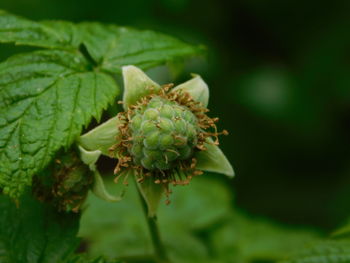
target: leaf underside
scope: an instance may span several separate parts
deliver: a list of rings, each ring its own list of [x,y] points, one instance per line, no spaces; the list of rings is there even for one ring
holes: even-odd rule
[[[54,21],[34,22],[8,13],[0,10],[0,42],[38,47],[45,49],[24,54],[15,55],[4,62],[0,63],[0,186],[4,192],[15,198],[21,194],[26,186],[31,184],[32,176],[46,166],[61,147],[69,147],[94,116],[98,121],[104,109],[113,102],[119,93],[119,89],[111,74],[120,73],[122,65],[133,64],[144,69],[164,63],[177,57],[189,56],[198,53],[199,49],[171,37],[158,33],[96,23],[85,23],[77,24],[61,21]]]

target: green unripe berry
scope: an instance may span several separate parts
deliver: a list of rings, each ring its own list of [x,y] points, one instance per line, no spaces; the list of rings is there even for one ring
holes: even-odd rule
[[[154,96],[147,104],[143,105],[141,110],[135,110],[130,120],[131,128],[132,145],[129,151],[136,165],[140,165],[149,170],[166,170],[171,169],[175,166],[177,161],[189,159],[192,155],[197,142],[197,133],[199,129],[196,116],[186,107],[181,105],[176,102],[165,99],[161,97]]]

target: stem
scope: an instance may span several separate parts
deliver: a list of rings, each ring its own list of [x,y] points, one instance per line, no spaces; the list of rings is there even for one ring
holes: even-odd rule
[[[147,223],[151,236],[154,249],[156,258],[157,258],[159,263],[168,263],[170,262],[167,256],[165,248],[161,240],[159,229],[157,223],[157,219],[155,216],[153,217],[148,216],[148,209],[147,204],[142,195],[137,187],[140,198]]]

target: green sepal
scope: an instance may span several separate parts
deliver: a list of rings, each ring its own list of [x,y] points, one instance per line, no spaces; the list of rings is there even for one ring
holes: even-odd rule
[[[85,134],[78,138],[78,144],[88,151],[95,151],[99,150],[103,155],[109,156],[109,148],[118,143],[119,143],[118,138],[119,131],[118,127],[121,122],[117,117],[113,117],[107,121]]]
[[[135,104],[141,98],[148,95],[160,90],[160,85],[155,82],[148,77],[142,70],[134,66],[130,65],[131,66],[126,66],[122,67],[122,70],[124,85],[123,105],[125,110],[131,105]]]
[[[208,138],[206,143],[203,145],[208,149],[204,151],[201,151],[196,154],[197,164],[196,168],[202,170],[206,171],[219,173],[224,174],[230,177],[234,177],[234,172],[233,168],[228,160],[224,154],[218,146],[214,144],[213,140],[209,138]]]
[[[145,180],[141,183],[137,183],[137,186],[141,194],[147,205],[148,211],[148,217],[154,217],[156,216],[158,207],[161,199],[164,192],[164,186],[161,184],[155,184],[152,178],[145,178]]]
[[[181,90],[188,92],[194,100],[202,103],[202,106],[206,108],[208,106],[209,96],[209,90],[208,86],[199,75],[195,74],[191,74],[193,78],[184,83],[181,84],[175,87],[172,91],[173,92]]]
[[[94,176],[94,183],[92,188],[92,192],[98,197],[106,201],[112,202],[116,202],[122,200],[122,196],[114,196],[108,192],[106,188],[103,180],[99,172],[96,167],[96,163],[102,153],[100,150],[92,151],[88,151],[79,145],[78,147],[80,151],[80,157],[83,162],[87,165],[88,165],[91,171],[93,172]]]
[[[105,184],[99,172],[96,170],[94,173],[94,184],[92,190],[93,193],[98,197],[106,201],[111,202],[117,202],[122,200],[123,198],[123,193],[119,196],[115,196],[109,193],[106,188],[105,185]]]
[[[101,154],[101,150],[89,151],[85,149],[80,145],[78,145],[78,146],[80,153],[80,157],[83,162],[87,165],[88,165],[91,171],[95,171],[96,169],[96,163],[99,158]]]

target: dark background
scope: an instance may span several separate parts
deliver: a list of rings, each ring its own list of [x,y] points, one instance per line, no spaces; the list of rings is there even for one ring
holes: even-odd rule
[[[234,190],[238,207],[250,213],[267,216],[284,222],[318,226],[328,230],[344,222],[349,213],[350,189],[350,149],[349,145],[350,121],[350,14],[350,1],[335,0],[331,1],[260,0],[234,1],[196,0],[113,1],[101,0],[0,0],[0,8],[33,20],[60,19],[74,21],[97,21],[160,31],[177,37],[194,44],[204,44],[208,51],[207,59],[197,61],[186,68],[185,72],[175,80],[187,79],[189,72],[200,73],[209,84],[211,93],[210,101],[211,115],[221,117],[220,127],[230,131],[230,136],[222,138],[222,147],[235,167],[237,177],[229,182]],[[1,60],[23,48],[15,48],[5,45],[0,50]]]

